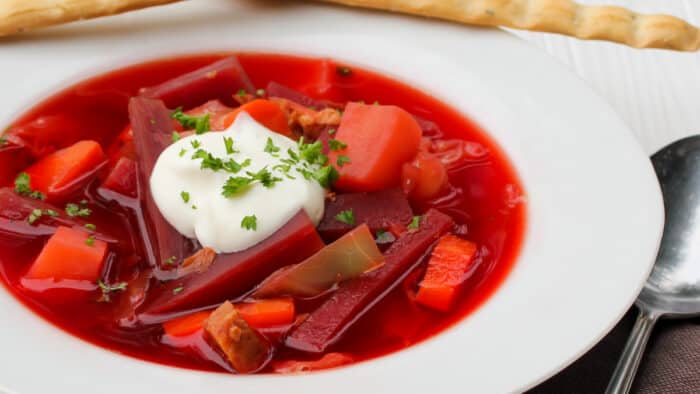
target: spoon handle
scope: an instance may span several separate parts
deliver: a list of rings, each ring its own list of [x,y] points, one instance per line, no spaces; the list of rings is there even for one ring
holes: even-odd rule
[[[645,348],[653,328],[659,316],[641,309],[632,331],[606,390],[606,394],[625,394],[629,393],[633,382]]]

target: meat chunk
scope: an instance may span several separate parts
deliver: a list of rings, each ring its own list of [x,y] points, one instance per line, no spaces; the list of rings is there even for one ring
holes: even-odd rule
[[[272,349],[270,344],[241,318],[232,303],[227,301],[217,308],[204,323],[205,336],[210,344],[216,349],[238,373],[250,373],[260,370],[270,358]]]
[[[282,98],[274,97],[269,100],[276,102],[287,116],[290,129],[302,132],[305,138],[313,140],[317,139],[322,131],[330,127],[338,127],[341,119],[341,113],[337,110],[333,108],[326,108],[319,110],[310,109],[292,101]]]

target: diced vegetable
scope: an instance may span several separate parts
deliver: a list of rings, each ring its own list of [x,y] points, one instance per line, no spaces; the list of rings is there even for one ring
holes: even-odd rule
[[[127,158],[132,160],[136,160],[136,155],[133,140],[133,132],[130,125],[126,126],[112,142],[108,148],[106,153],[108,157],[110,167],[112,167],[122,158]]]
[[[166,106],[173,108],[181,106],[186,109],[194,107],[214,98],[233,105],[232,95],[242,89],[248,92],[254,92],[254,87],[236,57],[232,56],[221,60],[204,67],[174,78],[159,85],[143,89],[140,93],[144,97],[162,100]]]
[[[437,197],[447,189],[448,185],[448,176],[447,171],[444,165],[438,158],[426,153],[420,153],[412,161],[404,164],[402,170],[401,179],[403,191],[413,200],[424,201]]]
[[[271,357],[272,349],[271,345],[242,318],[231,303],[227,301],[217,308],[204,323],[205,336],[209,342],[227,361],[238,373],[252,373],[262,368]]]
[[[97,141],[84,140],[46,156],[28,168],[25,172],[31,177],[30,185],[32,189],[42,192],[48,200],[59,200],[79,188],[85,185],[102,165],[106,163],[106,157]]]
[[[132,160],[123,156],[112,169],[107,177],[100,187],[102,188],[129,197],[133,198],[137,197],[136,163]]]
[[[265,90],[268,98],[282,98],[293,102],[308,108],[310,108],[318,110],[330,107],[326,102],[314,99],[302,93],[271,80],[268,84]]]
[[[343,211],[352,210],[356,224],[366,223],[373,234],[380,230],[387,230],[394,225],[407,225],[414,216],[405,194],[398,187],[369,193],[345,193],[337,194],[334,199],[327,200],[325,205],[324,216],[317,229],[324,240],[328,242],[336,239],[351,230],[354,226],[336,219],[337,215]]]
[[[141,206],[142,214],[147,220],[139,221],[146,251],[150,252],[146,257],[151,265],[167,269],[173,268],[165,262],[174,257],[180,261],[194,252],[194,245],[192,241],[183,236],[168,223],[157,208],[150,191],[150,177],[157,158],[164,149],[172,143],[173,120],[170,116],[170,112],[160,100],[155,100],[142,97],[133,97],[129,103],[129,116],[133,132],[134,144],[138,158],[137,175],[137,188],[141,193]]]
[[[465,281],[475,256],[477,248],[474,243],[449,234],[442,237],[434,248],[424,277],[420,283],[416,298],[416,302],[430,308],[445,312],[449,310],[461,284]]]
[[[316,296],[330,289],[340,282],[355,278],[366,272],[376,269],[384,263],[384,258],[376,245],[367,225],[363,224],[353,230],[299,264],[279,270],[266,279],[253,294],[253,297],[264,298],[279,296],[308,297]]]
[[[189,110],[186,113],[193,116],[210,115],[209,122],[211,130],[217,131],[224,130],[226,127],[224,122],[227,117],[233,110],[233,108],[226,106],[219,100],[210,100],[199,106]]]
[[[207,271],[216,258],[217,254],[212,248],[204,247],[185,259],[179,267],[179,273],[186,274],[193,272],[201,273]],[[178,261],[168,261],[169,264],[178,264]]]
[[[330,162],[336,165],[341,176],[335,184],[336,189],[348,191],[374,191],[398,185],[403,164],[411,159],[417,154],[421,136],[421,129],[413,117],[406,111],[396,106],[374,105],[366,105],[348,102],[335,138],[348,146],[344,149],[332,150],[329,154]],[[336,164],[340,155],[348,156],[350,162],[340,166]]]
[[[276,299],[268,299],[237,303],[235,307],[241,317],[250,325],[256,328],[260,328],[278,326],[290,324],[294,321],[295,315],[295,308],[293,300],[289,298],[278,298]]]
[[[332,129],[337,129],[341,120],[341,112],[333,108],[326,108],[319,110],[312,109],[301,105],[295,102],[281,98],[273,97],[269,100],[279,105],[286,117],[290,128],[294,133],[301,135],[311,140],[319,140],[325,131]],[[327,145],[327,139],[323,143],[325,148]]]
[[[100,275],[107,251],[107,245],[104,241],[96,240],[89,233],[61,226],[48,241],[28,271],[26,278],[32,279],[77,280],[96,282]]]
[[[273,362],[271,365],[273,370],[277,373],[301,373],[333,368],[351,363],[355,360],[350,354],[333,352],[332,353],[328,353],[319,359],[315,360],[288,360]]]
[[[262,125],[275,132],[286,136],[292,138],[293,136],[289,128],[287,118],[285,114],[277,104],[271,101],[262,99],[256,99],[237,108],[226,117],[224,121],[224,126],[229,127],[241,112],[245,112]]]
[[[20,171],[25,168],[31,163],[32,157],[26,148],[22,146],[16,145],[10,142],[0,139],[0,163],[3,163],[0,166],[0,186],[6,186],[12,183],[12,182]]]
[[[286,265],[297,263],[312,255],[324,246],[311,221],[303,209],[281,228],[263,241],[243,251],[229,254],[220,254],[210,267],[203,273],[193,273],[160,288],[154,289],[154,293],[144,309],[144,314],[155,315],[167,312],[201,307],[237,297],[249,290],[273,272]]]
[[[286,338],[285,345],[291,348],[311,353],[321,353],[338,340],[348,328],[396,286],[400,281],[416,264],[435,241],[449,230],[455,224],[450,217],[435,210],[429,210],[422,219],[420,227],[414,231],[406,231],[393,243],[385,253],[385,264],[378,269],[353,280],[340,284],[338,290],[318,308]]]
[[[212,313],[212,310],[202,311],[180,317],[163,323],[163,326],[165,334],[175,337],[180,337],[189,335],[203,328],[203,325]]]

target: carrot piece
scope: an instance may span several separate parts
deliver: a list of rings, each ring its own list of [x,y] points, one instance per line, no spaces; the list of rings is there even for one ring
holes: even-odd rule
[[[84,140],[46,156],[26,170],[30,177],[30,185],[33,190],[37,190],[45,194],[47,199],[51,200],[63,197],[89,179],[89,175],[94,173],[99,166],[106,161],[106,157],[101,147],[97,142],[90,140]]]
[[[394,186],[399,183],[402,165],[410,160],[417,154],[422,134],[421,128],[413,117],[407,112],[399,107],[387,105],[366,105],[355,103],[347,103],[339,128],[335,136],[336,139],[347,145],[345,149],[331,151],[329,155],[330,161],[339,171],[340,177],[335,184],[336,189],[347,191],[376,191]],[[340,156],[347,156],[347,160],[341,165],[337,163]]]
[[[241,112],[247,112],[251,117],[264,126],[275,132],[286,136],[292,138],[293,136],[288,124],[287,117],[278,104],[268,100],[262,99],[256,99],[237,108],[228,115],[224,121],[224,125],[227,129],[234,121]]]
[[[441,238],[431,254],[426,273],[419,285],[416,301],[424,306],[441,311],[449,310],[461,284],[463,283],[475,257],[477,248],[474,243],[449,234]]]
[[[279,298],[273,299],[258,300],[253,302],[244,302],[235,304],[236,310],[243,319],[254,328],[262,328],[290,324],[294,321],[295,313],[294,301],[290,298]]]
[[[181,337],[189,335],[203,328],[204,323],[209,317],[212,311],[203,311],[197,312],[180,317],[163,323],[163,327],[166,334],[173,337]]]
[[[93,238],[88,233],[67,227],[60,226],[46,244],[39,255],[30,268],[26,276],[29,279],[80,280],[96,282],[101,272],[107,251],[107,243]]]
[[[402,188],[404,193],[414,201],[425,201],[439,196],[449,185],[448,175],[444,164],[436,157],[426,153],[421,152],[410,162],[404,164],[402,170]]]

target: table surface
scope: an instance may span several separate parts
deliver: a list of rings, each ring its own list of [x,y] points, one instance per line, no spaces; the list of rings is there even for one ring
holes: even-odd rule
[[[551,34],[512,31],[517,35],[526,39],[549,53],[576,73],[609,102],[637,136],[644,149],[651,154],[674,140],[700,132],[700,53],[682,53],[660,50],[637,50],[614,44],[594,41],[582,41]],[[700,3],[696,0],[668,0],[660,1],[638,0],[578,0],[583,4],[611,4],[624,6],[643,13],[665,13],[683,18],[696,25],[700,25]]]

